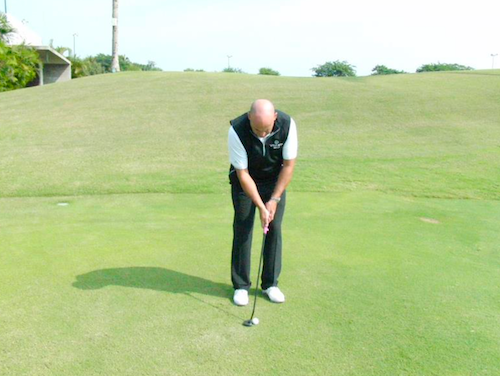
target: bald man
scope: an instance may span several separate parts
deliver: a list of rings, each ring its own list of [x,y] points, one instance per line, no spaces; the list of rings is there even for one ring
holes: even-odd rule
[[[250,273],[251,248],[255,209],[258,208],[262,227],[270,226],[264,247],[263,268],[261,286],[263,291],[273,303],[284,303],[285,297],[278,286],[278,279],[281,271],[282,247],[281,225],[286,203],[286,189],[292,178],[298,146],[296,124],[289,115],[275,109],[270,100],[261,99],[255,101],[248,112],[231,121],[228,138],[229,159],[231,164],[229,173],[234,211],[231,275],[234,291],[233,302],[240,307],[249,304],[248,292],[251,286]]]

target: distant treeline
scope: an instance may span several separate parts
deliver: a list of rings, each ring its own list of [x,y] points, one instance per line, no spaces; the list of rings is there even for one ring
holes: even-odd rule
[[[350,64],[346,61],[338,61],[327,62],[321,65],[319,65],[311,69],[314,72],[313,76],[318,77],[351,77],[356,76],[356,67]],[[471,67],[458,64],[447,64],[438,62],[434,64],[425,64],[419,67],[415,73],[443,71],[454,71],[475,70]],[[380,75],[401,74],[408,73],[408,72],[391,69],[384,65],[377,65],[372,70],[372,75]]]
[[[346,61],[337,60],[337,61],[326,62],[311,69],[315,77],[356,77],[356,67]],[[443,71],[455,71],[474,70],[472,67],[456,64],[434,63],[436,64],[426,64],[419,67],[415,73]],[[372,70],[371,75],[381,75],[404,74],[408,72],[398,70],[390,68],[384,65],[377,65]],[[270,68],[260,68],[259,75],[269,75],[280,76],[279,72]],[[247,73],[239,68],[227,67],[222,70],[222,72],[229,73]],[[183,71],[186,72],[206,72],[202,69],[196,69],[188,68]]]
[[[76,78],[107,73],[111,73],[112,57],[111,55],[100,54],[83,58],[71,56],[71,49],[64,47],[56,47],[55,50],[64,55],[66,53],[70,55],[66,58],[71,61],[72,78]],[[161,68],[156,67],[155,62],[149,60],[147,64],[141,64],[132,62],[129,58],[120,54],[119,59],[120,71],[161,71]]]
[[[265,75],[280,76],[279,72],[270,68],[262,67],[264,68],[260,68],[258,75]],[[222,70],[223,73],[240,73],[247,74],[241,68],[227,67]],[[183,70],[185,71],[183,72],[205,72],[205,70],[201,69],[197,69],[187,68]]]

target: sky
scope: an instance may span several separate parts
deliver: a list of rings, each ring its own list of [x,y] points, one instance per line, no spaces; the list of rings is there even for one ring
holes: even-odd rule
[[[284,76],[312,76],[311,69],[328,61],[342,60],[355,66],[358,76],[369,75],[376,65],[385,65],[390,68],[412,72],[422,65],[430,63],[457,63],[479,69],[492,69],[492,54],[499,54],[494,60],[495,68],[500,68],[500,1],[496,0],[463,1],[459,0],[422,0],[418,1],[394,0],[361,0],[339,1],[314,0],[119,0],[119,53],[142,65],[152,60],[165,71],[182,71],[187,68],[220,71],[229,65],[255,75],[264,66],[278,71]],[[0,10],[5,11],[3,2],[7,1],[7,11],[41,36],[45,45],[63,46],[73,48],[73,38],[76,42],[76,53],[80,58],[100,53],[111,54],[112,22],[112,0],[2,0]]]

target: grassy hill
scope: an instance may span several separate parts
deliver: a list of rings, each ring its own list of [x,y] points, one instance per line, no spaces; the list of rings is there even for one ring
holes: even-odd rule
[[[188,73],[126,73],[91,77],[57,85],[0,93],[0,375],[134,376],[139,375],[305,375],[384,376],[471,375],[496,376],[500,367],[500,277],[500,228],[500,71],[474,71],[337,79],[270,77],[230,74]],[[233,306],[229,269],[232,229],[232,210],[229,194],[226,140],[230,119],[246,111],[254,98],[269,98],[298,121],[300,151],[295,177],[290,187],[284,225],[284,265],[280,283],[288,302],[276,306],[259,294],[257,306],[258,327],[246,328],[241,325],[252,309]],[[255,278],[262,233],[255,231],[252,282]]]
[[[292,189],[297,191],[339,192],[347,190],[365,189],[413,196],[459,198],[499,199],[500,143],[500,71],[479,71],[471,73],[439,73],[341,79],[295,78],[227,74],[193,73],[126,73],[78,79],[68,83],[6,93],[0,96],[1,125],[0,130],[0,196],[41,196],[144,192],[199,193],[226,192],[228,167],[226,141],[229,120],[248,110],[252,99],[263,97],[273,100],[279,108],[293,115],[298,124],[300,137],[300,160]]]

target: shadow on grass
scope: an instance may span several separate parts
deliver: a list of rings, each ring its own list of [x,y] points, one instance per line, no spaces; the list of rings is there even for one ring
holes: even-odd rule
[[[73,287],[83,290],[95,290],[104,288],[108,286],[119,286],[133,288],[146,289],[186,295],[202,303],[240,320],[244,318],[235,315],[220,306],[207,302],[192,294],[200,294],[225,298],[232,304],[232,297],[233,289],[231,285],[219,283],[167,269],[155,267],[128,267],[126,268],[115,268],[98,270],[76,276],[76,282],[72,283]]]
[[[73,287],[84,290],[91,290],[100,289],[109,286],[118,286],[134,288],[147,289],[166,292],[187,294],[194,293],[214,296],[219,297],[230,298],[232,294],[232,287],[226,284],[213,282],[202,278],[189,275],[164,268],[152,267],[129,267],[125,268],[115,268],[98,270],[76,276],[76,282],[73,283]]]

